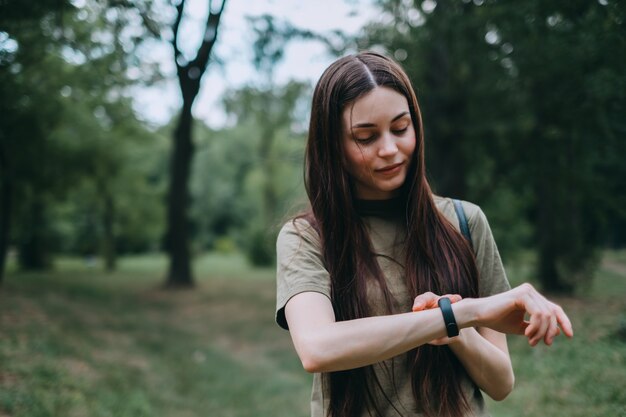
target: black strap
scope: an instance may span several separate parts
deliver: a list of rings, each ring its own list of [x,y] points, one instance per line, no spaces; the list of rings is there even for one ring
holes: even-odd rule
[[[459,331],[458,326],[451,306],[451,302],[448,297],[443,297],[438,300],[438,305],[442,313],[447,334],[448,337],[451,338],[459,335]]]
[[[472,237],[469,229],[469,225],[461,201],[457,199],[452,199],[459,222],[461,232],[468,242],[473,249]]]

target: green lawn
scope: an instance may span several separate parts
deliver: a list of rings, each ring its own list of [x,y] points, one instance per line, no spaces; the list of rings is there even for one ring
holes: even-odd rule
[[[118,272],[109,275],[77,258],[58,261],[54,273],[9,273],[0,295],[0,417],[159,416],[307,416],[311,377],[302,370],[287,334],[274,324],[274,270],[250,269],[239,256],[207,255],[196,262],[197,289],[190,291],[168,291],[161,289],[165,259],[156,256],[121,259]],[[489,404],[494,416],[626,416],[626,252],[607,253],[593,285],[577,298],[559,299],[573,320],[576,334],[574,340],[559,340],[551,347],[530,348],[522,338],[510,337],[510,347],[516,372],[516,390],[503,402]],[[514,284],[527,278],[529,268],[511,266],[508,271]]]

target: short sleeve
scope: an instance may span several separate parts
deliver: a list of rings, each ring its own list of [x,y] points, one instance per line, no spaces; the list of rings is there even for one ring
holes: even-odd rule
[[[477,206],[470,203],[465,203],[463,207],[472,206],[467,208],[468,217],[468,221],[476,258],[477,266],[479,273],[479,296],[484,297],[510,290],[510,285],[507,278],[505,270],[489,225],[486,217],[483,211]]]
[[[283,329],[288,329],[284,309],[288,301],[294,296],[303,292],[316,292],[326,295],[330,300],[330,278],[322,259],[320,239],[317,233],[307,221],[299,219],[285,223],[278,236],[276,245],[277,257],[277,280],[276,321]]]

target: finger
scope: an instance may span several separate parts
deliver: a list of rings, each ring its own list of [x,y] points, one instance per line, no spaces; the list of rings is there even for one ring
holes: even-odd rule
[[[523,335],[525,334],[526,330],[528,327],[530,323],[527,321],[523,321],[520,323],[520,327],[518,333],[518,334]]]
[[[462,297],[458,294],[446,294],[439,298],[441,298],[445,297],[450,299],[451,303],[455,303],[462,300]]]
[[[538,319],[538,326],[536,331],[530,341],[533,347],[543,339],[546,344],[550,345],[554,336],[556,335],[557,324],[556,323],[556,308],[557,306],[549,301],[539,293],[534,290],[531,294],[534,304],[540,310],[534,314]]]
[[[532,289],[531,293],[536,296],[541,298],[544,302],[549,304],[551,307],[551,314],[556,314],[558,324],[561,328],[566,336],[573,337],[573,327],[569,318],[562,308],[562,307],[556,304],[551,302],[544,297],[539,293],[531,286],[528,286]]]
[[[431,292],[427,292],[417,296],[414,300],[412,311],[420,311],[431,307],[428,307],[433,299],[436,300],[439,298],[433,293]]]
[[[551,346],[553,342],[554,337],[556,337],[559,333],[559,328],[558,328],[556,316],[552,316],[550,320],[550,322],[548,330],[544,338],[544,343],[549,346]]]
[[[447,344],[447,337],[443,337],[441,338],[437,338],[427,343],[434,346],[441,346]]]
[[[424,299],[423,294],[418,296],[414,299],[414,302],[412,308],[413,311],[418,311],[423,309],[424,307]]]
[[[417,312],[415,311],[420,311],[425,309],[425,304],[424,300],[420,299],[421,300],[416,299],[413,304],[412,311]]]
[[[538,324],[537,329],[535,333],[532,337],[532,345],[535,346],[545,339],[550,329],[552,319],[552,315],[547,311],[543,310],[535,315],[538,319]]]
[[[529,339],[529,343],[541,328],[541,319],[540,315],[542,310],[535,299],[531,294],[527,294],[518,300],[518,305],[522,308],[529,314],[530,318],[529,323],[526,328],[524,332],[525,336]]]
[[[426,308],[429,309],[437,308],[438,306],[438,300],[442,297],[435,296],[427,301]]]
[[[427,343],[434,346],[441,346],[450,344],[456,341],[458,337],[459,336],[452,337],[452,338],[445,336],[444,337],[438,338]]]
[[[530,324],[526,331],[530,346],[536,346],[545,336],[549,328],[552,316],[549,312],[542,309],[532,314],[530,320]]]
[[[571,338],[574,334],[572,325],[568,317],[560,306],[556,305],[556,313],[557,321],[559,325],[563,331],[566,336]]]
[[[536,314],[531,317],[531,324],[529,328],[532,326],[533,331],[527,332],[530,334],[527,335],[530,346],[536,346],[539,342],[545,335],[549,325],[549,321],[547,320],[539,314]]]

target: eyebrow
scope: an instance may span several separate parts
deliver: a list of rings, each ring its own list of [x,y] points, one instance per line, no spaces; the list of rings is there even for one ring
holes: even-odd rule
[[[352,126],[353,130],[355,128],[364,128],[375,127],[376,125],[372,123],[366,122],[364,123],[359,123]],[[396,116],[391,120],[392,123],[410,113],[408,111],[404,111]]]

